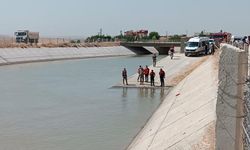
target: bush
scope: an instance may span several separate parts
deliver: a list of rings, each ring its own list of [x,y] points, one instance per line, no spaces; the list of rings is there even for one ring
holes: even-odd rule
[[[177,35],[173,35],[175,36],[171,36],[169,39],[169,41],[176,42],[180,42],[181,40],[181,36]]]
[[[151,32],[150,31],[149,36],[148,38],[152,40],[159,40],[160,36],[158,32]]]
[[[89,37],[84,41],[89,42],[97,42],[108,41],[112,41],[112,37],[109,35],[95,35],[90,37]]]

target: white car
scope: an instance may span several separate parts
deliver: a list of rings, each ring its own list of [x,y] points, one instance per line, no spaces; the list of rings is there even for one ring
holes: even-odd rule
[[[212,45],[210,44],[215,44],[215,40],[213,39],[209,39],[209,44]]]

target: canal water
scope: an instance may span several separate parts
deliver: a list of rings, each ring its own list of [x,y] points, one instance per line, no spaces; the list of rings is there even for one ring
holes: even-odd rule
[[[166,91],[149,89],[125,89],[119,88],[117,89],[109,88],[121,80],[121,70],[126,67],[130,76],[136,72],[138,65],[151,65],[151,56],[145,56],[140,57],[134,56],[127,57],[97,58],[78,60],[26,64],[0,67],[0,147],[4,150],[89,150],[114,150],[125,149],[133,138],[160,104]]]

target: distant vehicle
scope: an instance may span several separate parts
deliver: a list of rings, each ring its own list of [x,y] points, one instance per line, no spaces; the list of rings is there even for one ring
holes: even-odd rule
[[[189,39],[185,48],[185,56],[198,55],[207,53],[205,52],[207,51],[208,53],[209,47],[209,38],[207,37],[196,37]],[[206,49],[207,47],[207,50]]]
[[[244,37],[242,36],[237,36],[233,35],[231,38],[231,42],[242,41]]]
[[[212,45],[210,44],[215,44],[215,40],[213,39],[209,39],[209,44]]]
[[[210,34],[210,38],[215,40],[215,44],[218,46],[221,44],[219,43],[226,42],[224,43],[229,43],[231,40],[231,33],[225,32],[221,32],[223,31],[216,33],[212,33]]]
[[[249,46],[249,41],[250,43],[249,36],[232,36],[231,43],[232,45],[241,49],[244,49]]]
[[[38,43],[39,39],[39,32],[31,32],[28,30],[17,30],[19,31],[15,32],[15,36],[17,44],[18,43],[24,43],[28,44],[26,43],[32,43],[30,44],[34,43]]]

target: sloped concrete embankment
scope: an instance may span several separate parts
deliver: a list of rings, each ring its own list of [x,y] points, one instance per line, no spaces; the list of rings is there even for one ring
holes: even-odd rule
[[[216,150],[243,150],[243,134],[242,123],[244,115],[243,112],[243,90],[245,81],[246,81],[248,69],[247,65],[248,65],[247,51],[241,50],[237,48],[230,45],[225,44],[221,47],[222,52],[220,56],[219,67],[219,80],[218,97],[216,109],[217,118],[216,125]]]
[[[100,47],[80,48],[29,48],[25,49],[19,48],[4,48],[0,49],[0,65],[4,65],[20,63],[34,62],[47,61],[57,60],[68,59],[77,59],[81,58],[98,57],[117,56],[134,55],[136,54],[132,52],[124,47],[120,46],[117,46],[113,47]]]
[[[218,73],[216,61],[214,57],[210,57],[176,86],[167,96],[145,126],[128,147],[129,150],[175,150],[210,149],[215,149],[215,133],[216,107],[218,84]]]

